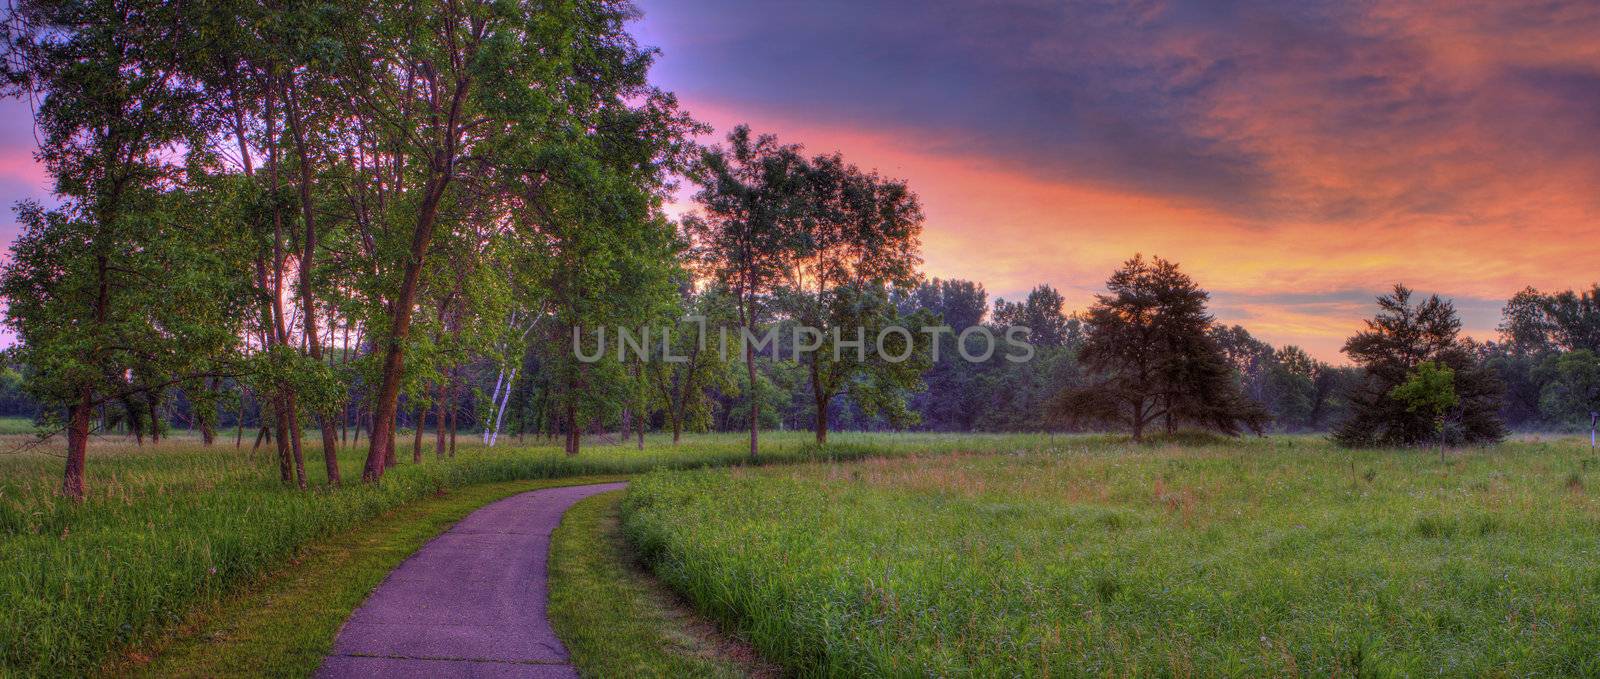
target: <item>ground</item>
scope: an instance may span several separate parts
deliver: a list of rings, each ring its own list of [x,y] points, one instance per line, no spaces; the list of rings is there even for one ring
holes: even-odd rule
[[[553,544],[551,576],[618,607],[574,607],[554,588],[551,616],[580,668],[597,677],[686,665],[729,676],[751,671],[752,651],[791,670],[960,674],[1086,672],[1270,674],[1387,671],[1417,674],[1600,673],[1588,651],[1600,637],[1593,599],[1600,580],[1600,515],[1589,491],[1600,471],[1585,442],[1521,440],[1493,448],[1453,451],[1447,465],[1425,450],[1341,451],[1312,436],[1214,442],[1204,438],[1136,446],[1113,437],[921,435],[840,435],[828,450],[808,446],[805,434],[771,435],[768,460],[801,465],[695,471],[744,461],[739,435],[694,437],[676,449],[654,436],[642,454],[628,446],[591,446],[573,459],[548,446],[463,447],[456,460],[401,466],[379,486],[303,492],[281,489],[269,455],[223,445],[206,450],[183,438],[154,448],[101,442],[90,452],[90,501],[77,507],[52,495],[61,461],[43,450],[0,457],[0,667],[1,674],[140,670],[153,674],[230,675],[227,663],[272,649],[285,657],[281,674],[303,673],[332,637],[272,633],[274,618],[308,615],[302,597],[331,592],[339,605],[314,609],[311,627],[334,628],[397,560],[471,509],[547,478],[630,474],[634,486],[623,505],[630,546],[606,531],[609,505],[579,505]],[[617,564],[636,550],[663,580],[721,627],[718,633],[660,592],[645,572]],[[605,655],[607,630],[647,641],[639,658]],[[363,449],[351,445],[341,458],[353,474]]]
[[[1310,438],[1277,438],[1209,445],[1135,445],[1093,440],[1071,441],[1051,450],[649,475],[634,481],[624,507],[625,531],[660,577],[703,610],[748,638],[765,657],[805,674],[866,676],[1223,675],[1438,675],[1599,675],[1600,504],[1588,490],[1600,471],[1585,444],[1523,442],[1455,452],[1445,465],[1423,450],[1345,452]]]

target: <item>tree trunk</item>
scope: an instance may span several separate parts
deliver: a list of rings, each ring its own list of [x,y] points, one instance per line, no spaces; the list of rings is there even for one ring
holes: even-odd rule
[[[1164,416],[1167,434],[1172,437],[1176,432],[1176,424],[1173,413],[1171,394],[1164,395]]]
[[[495,446],[502,426],[505,413],[508,408],[512,388],[519,368],[512,368],[504,389],[504,393],[496,407],[496,412],[488,442],[489,446]]]
[[[291,414],[288,421],[291,448],[293,457],[297,487],[303,490],[307,487],[307,480],[305,471],[302,444],[303,436],[300,425],[299,418],[293,415],[297,411],[296,400],[291,392],[286,398],[288,410]]]
[[[285,485],[293,485],[294,481],[293,463],[288,440],[288,420],[281,395],[274,405],[276,449],[278,453],[281,482]]]
[[[161,419],[159,413],[159,400],[154,391],[147,392],[146,400],[151,422],[150,430],[153,445],[159,445],[160,441],[160,437]]]
[[[441,382],[437,388],[437,400],[434,419],[435,435],[435,450],[436,458],[441,460],[445,458],[446,436],[446,418],[447,396],[445,384]]]
[[[746,341],[744,349],[747,372],[748,396],[750,401],[749,418],[748,422],[750,443],[749,456],[752,461],[757,460],[759,441],[758,431],[760,407],[760,400],[757,388],[755,358],[750,342]],[[752,337],[755,331],[753,322],[746,325]]]
[[[400,384],[403,375],[404,359],[421,271],[434,231],[439,204],[451,179],[451,171],[432,173],[425,186],[400,289],[392,305],[392,321],[388,338],[385,344],[381,386],[377,394],[370,435],[371,441],[363,475],[363,481],[375,482],[383,475],[385,457],[392,456],[394,423]]]
[[[422,445],[423,431],[426,414],[426,406],[419,404],[415,411],[415,415],[413,445],[413,462],[419,464],[422,462]]]
[[[502,367],[497,370],[497,375],[493,390],[491,392],[490,409],[488,422],[492,423],[496,421],[498,412],[500,405],[500,394],[503,380],[505,380],[506,370]],[[493,433],[490,426],[486,426],[482,428],[482,442],[487,446],[492,445],[492,437]]]
[[[312,171],[297,99],[294,95],[295,90],[292,79],[285,84],[285,99],[289,124],[299,160],[299,175],[298,190],[304,227],[298,273],[303,325],[308,353],[314,361],[322,362],[323,356],[316,318],[316,306],[310,282],[316,247],[315,213],[312,198]],[[331,418],[325,413],[318,412],[316,418],[323,444],[323,455],[329,485],[338,486],[341,482],[337,454],[337,442]]]
[[[820,368],[814,354],[811,364],[810,375],[816,410],[815,429],[815,438],[817,445],[822,446],[826,445],[828,432],[828,405],[829,400],[822,384]]]
[[[822,396],[818,396],[816,406],[817,410],[815,438],[817,445],[822,446],[827,444],[827,438],[829,430],[828,409],[828,399]]]
[[[576,394],[569,391],[568,400],[566,407],[567,433],[567,447],[566,451],[569,456],[576,456],[579,452],[581,441],[581,435],[576,417]],[[575,388],[575,384],[569,380],[569,388]]]
[[[85,473],[87,444],[90,426],[90,419],[93,408],[93,390],[87,386],[79,389],[79,401],[71,410],[67,434],[68,448],[62,488],[63,495],[77,502],[83,501],[85,494]]]
[[[454,388],[452,386],[452,404],[447,413],[449,434],[448,447],[448,455],[451,459],[455,456],[457,431],[457,409],[453,402],[455,398]]]
[[[213,410],[210,412],[202,413],[196,418],[202,437],[203,446],[209,447],[214,444],[216,437],[215,423],[211,421],[217,411]],[[216,394],[213,385],[213,378],[205,378],[204,387],[207,393],[207,398],[210,399],[208,408],[214,408]],[[193,403],[190,408],[193,409]]]

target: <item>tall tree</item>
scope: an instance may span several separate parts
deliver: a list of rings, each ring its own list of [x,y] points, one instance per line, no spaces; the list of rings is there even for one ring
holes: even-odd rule
[[[217,267],[233,264],[207,254],[207,238],[219,236],[186,213],[182,193],[174,193],[186,180],[184,146],[195,137],[188,111],[201,93],[177,73],[174,9],[166,4],[136,0],[67,3],[42,0],[15,3],[8,12],[5,81],[10,93],[42,97],[34,121],[43,138],[38,156],[50,174],[64,206],[54,212],[26,203],[18,211],[24,227],[0,283],[8,303],[7,322],[21,341],[22,359],[37,370],[36,393],[50,405],[66,408],[68,448],[62,493],[80,500],[93,409],[106,400],[159,388],[200,368],[193,361],[217,355],[231,324],[206,325],[230,298],[213,286]],[[125,378],[136,371],[147,380],[130,383]]]
[[[367,218],[377,232],[372,236],[382,313],[372,315],[372,331],[381,358],[376,367],[372,433],[363,479],[379,479],[393,445],[393,427],[419,289],[443,217],[466,198],[460,181],[469,167],[473,181],[492,182],[523,175],[585,141],[571,136],[598,121],[590,116],[602,104],[621,107],[641,90],[651,54],[636,45],[623,24],[634,14],[631,5],[620,0],[591,0],[540,6],[443,0],[409,5],[368,5],[366,18],[376,34],[351,47],[353,56],[345,61],[346,94],[354,109],[373,121],[361,129],[370,140],[363,152],[394,156],[390,161],[368,162],[362,153],[346,154],[360,171],[351,175],[352,191],[369,196]],[[506,198],[493,204],[511,206],[517,201]]]
[[[1600,412],[1600,357],[1586,349],[1580,349],[1549,357],[1536,371],[1542,384],[1539,401],[1540,412],[1551,422],[1567,426],[1592,424],[1595,412]]]
[[[700,258],[713,278],[733,294],[740,328],[749,337],[754,337],[767,301],[798,249],[798,220],[796,203],[805,179],[805,161],[797,146],[780,144],[774,135],[753,135],[748,127],[740,125],[729,134],[727,147],[705,149],[694,172],[701,189],[696,195],[701,214],[686,221]],[[758,389],[754,340],[741,342],[746,368],[746,397],[751,459],[758,455],[761,402]]]
[[[726,292],[715,288],[697,293],[686,283],[680,290],[682,308],[687,315],[666,326],[669,335],[662,337],[661,354],[644,366],[645,375],[650,381],[655,400],[664,412],[667,427],[671,430],[673,445],[677,445],[686,429],[700,431],[710,428],[714,403],[712,392],[732,393],[737,391],[737,381],[732,368],[720,351],[710,341],[710,329],[731,326],[734,315],[732,300]]]
[[[932,279],[908,289],[897,289],[893,295],[901,316],[909,316],[919,311],[928,312],[936,322],[952,329],[929,338],[929,352],[932,363],[922,376],[926,390],[911,397],[910,406],[917,414],[924,427],[940,430],[970,431],[979,428],[984,410],[994,405],[985,401],[981,387],[981,372],[984,366],[957,359],[957,332],[983,323],[989,307],[987,293],[980,282]]]
[[[1087,333],[1080,360],[1093,377],[1090,385],[1065,389],[1055,408],[1066,418],[1117,423],[1128,428],[1136,440],[1142,440],[1145,429],[1155,422],[1164,422],[1171,433],[1179,423],[1189,423],[1236,435],[1245,427],[1260,434],[1268,420],[1264,408],[1241,393],[1225,355],[1210,332],[1213,322],[1205,307],[1209,295],[1169,260],[1136,256],[1115,272],[1107,282],[1107,293],[1098,295],[1096,303],[1085,315]]]
[[[1346,446],[1411,445],[1433,440],[1435,420],[1394,396],[1395,388],[1407,382],[1425,361],[1449,369],[1454,390],[1459,398],[1455,417],[1442,435],[1451,443],[1478,443],[1498,441],[1506,434],[1498,415],[1503,388],[1497,377],[1480,363],[1473,350],[1458,338],[1461,323],[1452,304],[1434,295],[1414,304],[1411,290],[1397,283],[1391,293],[1378,297],[1379,313],[1366,323],[1368,329],[1350,338],[1342,350],[1365,372],[1365,380],[1349,395],[1351,414],[1335,431],[1335,439]]]
[[[785,267],[777,306],[790,316],[813,348],[799,356],[806,364],[814,405],[814,428],[817,444],[826,444],[831,401],[847,390],[872,412],[894,413],[896,421],[905,419],[904,393],[920,385],[920,374],[926,367],[926,341],[917,322],[903,332],[885,335],[889,344],[881,354],[874,345],[886,328],[905,326],[888,294],[890,287],[913,284],[919,259],[922,212],[917,198],[903,182],[863,172],[836,154],[815,157],[802,170],[804,177],[793,209],[797,218],[796,249]],[[837,344],[861,340],[860,348],[842,348]]]

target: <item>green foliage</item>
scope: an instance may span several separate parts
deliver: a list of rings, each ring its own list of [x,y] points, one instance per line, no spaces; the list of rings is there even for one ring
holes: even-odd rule
[[[1173,263],[1156,257],[1148,262],[1137,255],[1112,274],[1107,283],[1108,290],[1085,315],[1086,339],[1079,359],[1092,375],[1090,385],[1066,388],[1053,408],[1069,421],[1109,422],[1128,428],[1138,440],[1148,425],[1163,423],[1170,434],[1181,424],[1193,424],[1236,436],[1244,427],[1261,434],[1269,419],[1264,407],[1241,392],[1231,364],[1212,332],[1213,320],[1205,308],[1209,295]]]
[[[280,345],[250,356],[245,365],[251,387],[256,393],[271,394],[282,390],[296,394],[299,405],[308,412],[323,414],[335,412],[346,402],[345,384],[338,377],[333,367],[325,362],[313,359],[294,349]]]
[[[1586,426],[1591,423],[1591,414],[1600,410],[1600,357],[1588,350],[1582,349],[1548,357],[1536,372],[1543,385],[1539,398],[1540,413],[1551,422]]]
[[[1056,446],[991,455],[729,471],[655,473],[632,482],[623,505],[624,530],[656,574],[700,609],[751,642],[762,654],[799,676],[1150,676],[1204,674],[1247,676],[1593,675],[1600,670],[1591,646],[1600,615],[1587,605],[1590,583],[1600,572],[1589,547],[1599,535],[1582,493],[1565,488],[1578,442],[1514,443],[1466,453],[1448,476],[1407,450],[1353,452],[1373,473],[1353,491],[1347,459],[1316,438],[1276,438],[1211,445],[1131,446],[1082,437],[1057,437]]]
[[[1519,353],[1539,355],[1553,351],[1570,351],[1586,349],[1592,352],[1600,352],[1600,283],[1587,290],[1570,290],[1547,294],[1530,287],[1519,292],[1508,301],[1503,312],[1504,320],[1500,328],[1508,344]]]
[[[1440,428],[1447,412],[1459,405],[1460,399],[1455,390],[1455,370],[1432,361],[1422,361],[1404,382],[1394,387],[1389,393],[1389,397],[1404,404],[1408,412],[1422,414],[1440,421]]]
[[[745,677],[747,667],[735,660],[720,657],[715,639],[707,639],[705,624],[683,610],[683,604],[642,569],[621,535],[617,516],[620,491],[584,500],[570,508],[550,540],[550,615],[552,625],[572,655],[574,665],[586,676],[623,677]]]
[[[1425,361],[1439,366],[1429,379],[1440,380],[1438,373],[1448,370],[1458,402],[1442,438],[1449,443],[1482,443],[1498,441],[1506,434],[1498,415],[1504,388],[1492,371],[1484,367],[1470,347],[1458,339],[1460,322],[1452,304],[1435,295],[1412,305],[1410,290],[1398,284],[1392,293],[1378,298],[1380,310],[1363,331],[1347,341],[1343,350],[1364,370],[1364,382],[1350,392],[1351,413],[1334,434],[1337,440],[1348,446],[1413,445],[1437,438],[1439,413],[1430,407],[1416,408],[1395,396],[1395,389],[1409,381]],[[1434,387],[1423,387],[1418,398],[1437,398],[1426,390]]]

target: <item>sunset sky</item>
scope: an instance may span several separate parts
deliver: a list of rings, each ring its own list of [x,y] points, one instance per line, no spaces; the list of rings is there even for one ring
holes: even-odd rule
[[[979,280],[993,296],[1016,297],[1041,281],[1058,286],[1074,308],[1084,307],[1115,265],[1137,251],[1175,259],[1213,293],[1215,315],[1277,344],[1298,343],[1324,359],[1342,360],[1337,349],[1373,310],[1372,297],[1396,281],[1454,298],[1472,335],[1491,337],[1504,299],[1521,287],[1570,288],[1600,279],[1600,2],[1448,2],[1385,3],[969,1],[965,0],[753,2],[748,0],[641,0],[640,42],[662,49],[655,79],[721,133],[740,121],[816,152],[840,150],[856,163],[908,179],[926,209],[925,254],[928,275]]]
[[[1524,286],[1563,290],[1600,277],[1600,2],[1463,2],[1345,3],[973,0],[859,1],[641,0],[637,36],[662,51],[654,79],[721,134],[741,121],[817,152],[842,151],[852,162],[909,180],[925,207],[924,253],[928,275],[980,280],[994,297],[1016,298],[1041,281],[1059,287],[1073,309],[1087,306],[1112,268],[1137,251],[1174,259],[1212,292],[1214,314],[1276,344],[1298,343],[1324,359],[1342,361],[1337,348],[1372,310],[1372,297],[1397,281],[1454,299],[1472,335],[1491,337],[1504,299]],[[25,103],[0,102],[0,203],[46,195],[46,180],[30,156],[35,143]],[[8,215],[0,223],[6,241],[17,231]]]

